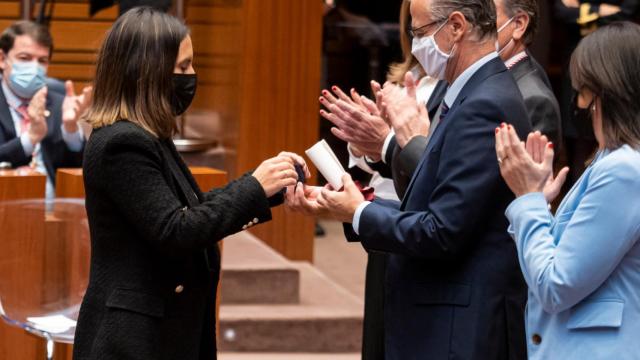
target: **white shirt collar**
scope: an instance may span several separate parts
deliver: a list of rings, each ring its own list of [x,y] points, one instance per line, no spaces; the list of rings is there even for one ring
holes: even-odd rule
[[[449,87],[444,98],[444,102],[449,108],[452,106],[459,94],[462,89],[473,75],[479,69],[484,65],[498,56],[497,52],[494,51],[478,60],[462,72],[454,81]]]

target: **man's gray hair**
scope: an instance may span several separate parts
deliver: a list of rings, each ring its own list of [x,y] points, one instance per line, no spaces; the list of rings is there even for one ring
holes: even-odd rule
[[[529,18],[529,23],[523,37],[524,44],[528,46],[532,44],[536,34],[538,25],[538,5],[537,0],[500,0],[506,16],[510,18],[518,14],[519,11],[527,14]]]
[[[434,20],[446,20],[451,13],[455,11],[462,13],[467,21],[472,25],[472,29],[478,37],[478,42],[487,38],[494,39],[497,33],[496,24],[497,18],[494,0],[432,0],[431,5],[431,15]]]

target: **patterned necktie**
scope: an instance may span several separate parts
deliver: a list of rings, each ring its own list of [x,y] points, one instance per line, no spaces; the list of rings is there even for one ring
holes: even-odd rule
[[[20,135],[27,131],[29,125],[31,121],[30,117],[29,117],[27,109],[28,109],[28,104],[21,104],[16,110],[19,114],[21,116],[20,123]]]
[[[29,125],[31,121],[30,117],[28,114],[28,104],[21,104],[16,110],[21,117],[20,122],[20,135],[24,134],[28,129]],[[29,165],[20,167],[17,169],[36,169],[37,165],[37,157],[40,147],[38,143],[34,148],[32,155],[31,163]]]
[[[429,131],[427,138],[427,143],[431,138],[436,128],[439,124],[445,117],[449,110],[449,108],[443,100],[440,107],[439,111],[435,114],[439,113],[439,115],[432,121],[430,126]]]
[[[449,108],[445,102],[443,101],[441,106],[441,110],[439,118],[439,122],[442,122],[445,117],[447,114],[449,110]]]

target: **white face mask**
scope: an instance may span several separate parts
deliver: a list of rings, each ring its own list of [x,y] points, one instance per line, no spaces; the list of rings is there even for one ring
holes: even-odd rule
[[[428,76],[440,80],[444,80],[446,68],[447,64],[455,49],[455,44],[454,47],[448,55],[439,49],[434,37],[444,26],[449,21],[445,21],[432,35],[420,38],[414,38],[412,44],[412,53],[416,58],[423,68]]]
[[[499,56],[509,45],[509,44],[513,42],[513,38],[511,38],[507,44],[501,49],[498,41],[496,38],[495,46],[496,50],[498,53]],[[499,34],[506,26],[512,22],[515,17],[511,17],[508,21],[503,24],[497,31],[497,34]]]

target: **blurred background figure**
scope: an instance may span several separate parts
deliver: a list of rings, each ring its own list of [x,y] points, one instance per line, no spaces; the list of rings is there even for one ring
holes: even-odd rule
[[[28,21],[19,21],[6,28],[0,36],[0,71],[1,75],[0,100],[0,161],[7,162],[14,168],[27,166],[47,176],[46,194],[48,198],[54,198],[54,193],[57,168],[81,167],[85,139],[78,121],[90,102],[90,88],[85,88],[81,95],[76,95],[71,80],[64,84],[64,93],[48,90],[47,82],[58,83],[60,82],[46,77],[53,47],[53,40],[46,26]]]
[[[555,24],[554,35],[561,39],[560,46],[555,46],[557,59],[555,64],[562,69],[559,75],[559,82],[556,87],[561,110],[566,162],[570,169],[567,186],[571,185],[577,181],[585,168],[585,163],[593,154],[597,145],[588,117],[588,112],[577,110],[574,105],[576,98],[569,79],[568,62],[571,54],[582,37],[587,35],[599,28],[615,21],[624,20],[634,20],[637,13],[640,0],[554,0],[554,16],[559,21]]]

